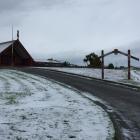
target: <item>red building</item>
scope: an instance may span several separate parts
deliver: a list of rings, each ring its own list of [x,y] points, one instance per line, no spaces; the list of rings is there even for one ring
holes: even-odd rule
[[[0,43],[0,66],[29,66],[33,65],[34,61],[33,59],[28,52],[24,47],[20,41],[19,40],[20,39],[15,40],[6,42]]]

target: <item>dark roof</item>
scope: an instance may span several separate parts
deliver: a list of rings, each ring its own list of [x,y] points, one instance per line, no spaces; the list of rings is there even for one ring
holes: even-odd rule
[[[15,40],[11,41],[9,41],[0,43],[0,54],[2,52],[6,49],[11,45],[12,45],[12,42],[13,44]]]
[[[28,52],[27,51],[19,40],[12,40],[14,41],[9,41],[0,43],[0,53],[1,53],[10,47],[11,47],[11,46],[13,42],[14,47],[19,54],[22,54],[20,55],[24,58],[30,58],[28,57],[32,58]]]

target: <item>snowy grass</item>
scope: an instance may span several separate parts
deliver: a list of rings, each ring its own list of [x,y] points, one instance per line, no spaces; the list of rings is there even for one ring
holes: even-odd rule
[[[0,117],[0,139],[3,140],[63,140],[67,140],[71,139],[78,140],[109,140],[113,139],[114,135],[114,130],[113,125],[107,114],[101,107],[97,106],[94,102],[87,99],[82,96],[79,92],[62,86],[40,77],[13,70],[0,70]]]
[[[105,69],[105,79],[111,81],[126,83],[134,85],[140,86],[140,71],[138,70],[131,70],[131,74],[132,78],[131,76],[132,79],[131,80],[127,80],[127,70],[117,70]],[[73,73],[86,76],[91,77],[92,77],[96,78],[101,79],[101,69],[85,68],[60,68],[56,67],[52,68],[54,67],[48,68],[50,67],[45,67],[45,69],[52,69],[65,72]]]

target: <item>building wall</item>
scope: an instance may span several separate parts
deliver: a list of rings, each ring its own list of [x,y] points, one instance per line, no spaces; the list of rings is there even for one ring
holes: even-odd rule
[[[19,54],[14,50],[13,61],[13,65],[18,66],[30,66],[34,63],[33,62],[32,58],[29,57],[28,59],[25,59]],[[12,64],[12,51],[11,47],[9,48],[5,51],[0,54],[0,65],[3,66],[11,66]]]

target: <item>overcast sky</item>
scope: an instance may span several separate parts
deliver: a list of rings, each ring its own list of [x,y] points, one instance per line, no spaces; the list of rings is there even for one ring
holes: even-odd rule
[[[24,46],[35,59],[41,59],[54,58],[58,59],[71,61],[72,63],[76,63],[81,64],[84,56],[90,52],[94,52],[100,54],[100,50],[104,49],[107,52],[115,48],[119,48],[121,50],[126,52],[129,49],[131,49],[133,54],[140,57],[140,0],[0,0],[0,42],[11,40],[11,27],[13,23],[14,29],[14,37],[16,40],[16,30],[19,29],[20,31],[20,39]],[[121,61],[118,62],[118,58],[120,59],[120,56],[114,58],[113,56],[107,58],[106,60],[111,62],[113,61],[116,65],[120,62],[123,63],[127,61],[125,57],[121,57]],[[140,66],[140,63],[135,63],[135,64]]]

